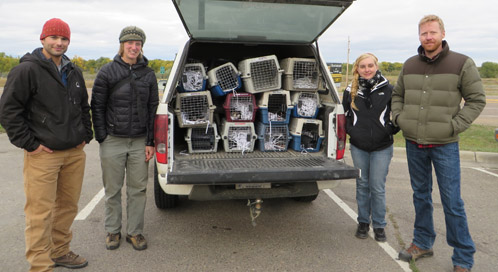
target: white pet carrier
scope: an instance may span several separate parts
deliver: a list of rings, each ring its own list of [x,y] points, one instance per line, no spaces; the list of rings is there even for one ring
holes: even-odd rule
[[[178,93],[176,99],[176,106],[174,111],[178,121],[180,128],[190,127],[194,127],[205,126],[213,123],[213,113],[216,106],[213,104],[211,96],[209,91],[203,91],[201,92],[196,92]]]
[[[283,71],[280,67],[277,57],[273,55],[247,59],[240,61],[238,65],[241,76],[246,92],[252,93],[256,93],[280,89],[281,87],[281,75]]]
[[[283,89],[291,91],[317,91],[319,87],[319,83],[322,79],[320,75],[316,60],[315,59],[307,58],[287,58],[280,61],[280,65],[284,71]]]

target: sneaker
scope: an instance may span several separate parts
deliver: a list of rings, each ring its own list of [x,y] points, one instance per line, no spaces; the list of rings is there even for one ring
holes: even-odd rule
[[[454,270],[452,271],[457,272],[470,272],[471,270],[471,269],[460,267],[462,266],[457,265],[455,267],[454,265]]]
[[[71,251],[68,253],[60,257],[51,260],[55,263],[55,267],[60,266],[72,269],[78,268],[82,268],[88,265],[88,261],[84,258],[78,255]]]
[[[120,245],[121,233],[107,233],[106,239],[105,244],[106,242],[106,249],[109,250],[113,250],[119,248]]]
[[[387,240],[384,228],[374,228],[375,240],[381,242],[385,242]]]
[[[410,247],[408,249],[400,251],[399,254],[399,259],[408,262],[413,259],[414,260],[416,260],[423,257],[433,256],[433,250],[431,249],[424,250],[419,248],[415,244],[411,243]]]
[[[133,236],[132,235],[128,235],[126,236],[126,240],[127,242],[132,244],[133,248],[136,250],[145,250],[147,247],[147,242],[145,238],[142,234],[138,234]]]
[[[360,239],[366,239],[368,237],[369,225],[368,223],[361,223],[361,221],[358,225],[357,230],[355,234],[356,237]]]

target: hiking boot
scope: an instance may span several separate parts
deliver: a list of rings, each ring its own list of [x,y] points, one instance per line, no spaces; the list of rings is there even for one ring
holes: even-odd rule
[[[408,262],[413,259],[414,260],[416,260],[423,257],[433,256],[433,250],[431,249],[426,249],[428,250],[421,249],[414,244],[412,242],[411,245],[408,249],[400,251],[399,254],[399,259]]]
[[[385,242],[387,240],[384,228],[374,228],[375,240],[381,242]]]
[[[358,225],[357,230],[355,234],[356,237],[360,239],[366,239],[368,237],[369,225],[368,223],[361,223],[361,221]]]
[[[72,269],[81,268],[82,268],[88,265],[88,261],[84,258],[74,253],[74,252],[70,251],[69,253],[60,257],[51,260],[55,263],[55,267],[60,266]]]
[[[470,272],[471,270],[471,269],[460,267],[462,266],[457,265],[455,267],[454,265],[454,270],[452,271],[457,272]]]
[[[106,249],[109,250],[113,250],[119,248],[120,245],[121,233],[114,233],[116,234],[111,233],[107,233],[106,239],[105,244],[106,242]]]
[[[133,248],[136,250],[145,250],[147,247],[147,242],[145,238],[142,234],[138,234],[133,236],[129,235],[126,236],[126,240],[127,242],[132,244]]]

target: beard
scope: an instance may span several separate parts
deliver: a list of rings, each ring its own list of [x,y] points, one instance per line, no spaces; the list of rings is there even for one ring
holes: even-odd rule
[[[422,47],[423,47],[426,53],[433,53],[439,50],[442,46],[442,41],[436,41],[438,42],[428,43],[422,43]]]

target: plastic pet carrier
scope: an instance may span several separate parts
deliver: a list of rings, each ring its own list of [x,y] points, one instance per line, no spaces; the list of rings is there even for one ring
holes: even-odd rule
[[[285,124],[266,124],[259,122],[256,125],[256,130],[258,134],[258,142],[260,151],[287,151],[288,145],[290,140],[290,136],[288,126]]]
[[[291,95],[291,104],[293,105],[292,116],[300,118],[316,118],[320,105],[319,94],[316,92],[293,92]]]
[[[291,113],[293,106],[290,101],[290,92],[285,90],[276,90],[262,93],[258,101],[259,113],[260,117],[259,120],[264,123],[267,124],[271,122],[273,124],[288,124],[290,119]]]
[[[224,147],[225,152],[253,152],[255,143],[257,136],[255,132],[254,123],[250,122],[228,122],[227,120],[223,120],[221,133],[221,137],[223,141]]]
[[[191,64],[186,64],[178,88],[180,92],[193,92],[204,91],[206,88],[207,77],[203,63],[189,63]]]
[[[323,139],[325,138],[322,126],[322,120],[313,119],[293,118],[289,126],[292,139],[290,144],[292,149],[298,151],[318,152]]]
[[[236,90],[240,89],[242,84],[240,77],[240,73],[237,69],[233,64],[229,62],[222,65],[214,68],[208,71],[208,80],[211,92],[212,92],[213,96],[223,96],[227,94]]]
[[[178,120],[179,125],[181,128],[192,127],[197,127],[206,126],[213,123],[213,112],[216,107],[213,103],[209,90],[200,92],[178,93],[176,99],[176,104],[174,112]]]
[[[281,87],[281,75],[283,71],[280,67],[277,57],[274,55],[265,56],[256,58],[246,59],[239,62],[238,66],[245,89],[246,92],[252,93],[256,93],[280,89]]]
[[[188,128],[187,133],[185,136],[185,140],[188,144],[188,153],[213,153],[217,151],[218,142],[221,136],[218,133],[216,124],[213,124],[206,127],[200,127]]]
[[[257,107],[254,95],[249,93],[231,93],[227,95],[227,96],[223,105],[226,113],[226,117],[227,121],[232,122],[253,122],[255,119]]]
[[[322,79],[321,78],[317,64],[315,59],[305,58],[287,58],[280,61],[280,65],[284,71],[283,89],[291,91],[317,91],[319,88],[319,84]]]

